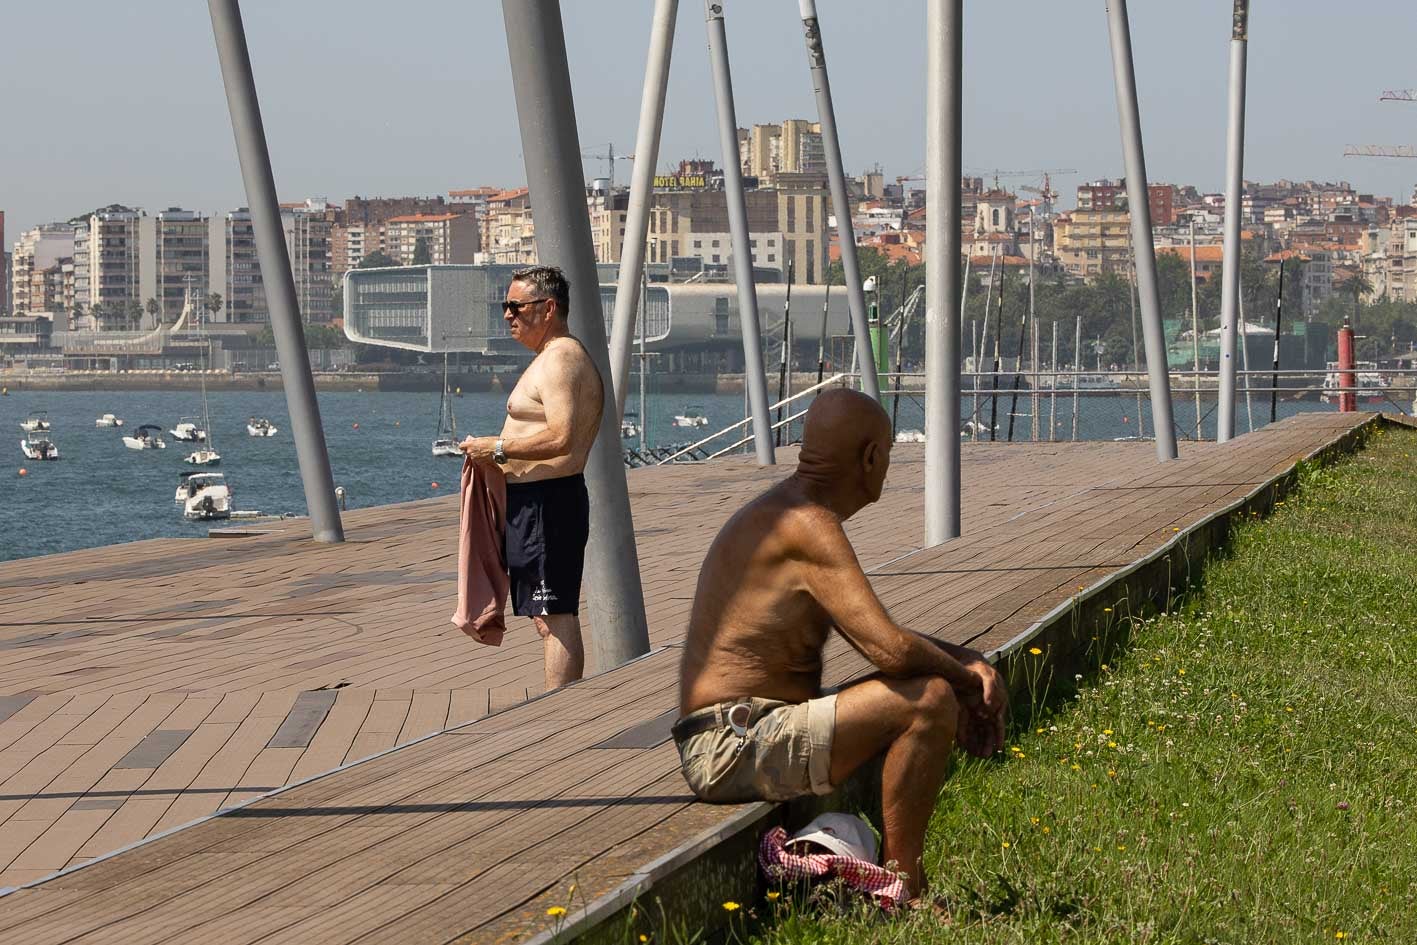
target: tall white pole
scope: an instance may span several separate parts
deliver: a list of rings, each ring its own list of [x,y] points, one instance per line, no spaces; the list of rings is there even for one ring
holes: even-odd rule
[[[799,0],[799,8],[804,28],[808,60],[815,93],[825,159],[837,227],[838,240],[851,321],[858,351],[873,351],[872,342],[847,189],[844,168],[815,0]],[[860,364],[862,391],[880,402],[879,382],[876,371],[863,359]]]
[[[927,9],[926,144],[927,207],[926,373],[925,545],[935,546],[961,534],[960,391],[960,334],[961,272],[960,267],[961,217],[963,44],[963,0],[929,0]]]
[[[1230,49],[1228,101],[1228,120],[1221,303],[1221,326],[1218,405],[1217,410],[1217,442],[1226,442],[1234,436],[1237,327],[1236,320],[1239,307],[1241,246],[1240,237],[1242,207],[1246,85],[1246,68],[1249,0],[1234,0]]]
[[[653,179],[658,159],[678,0],[656,0],[652,23],[635,149],[630,192],[618,279],[610,349],[617,423],[622,418],[627,394],[638,297],[642,290],[642,278],[646,256],[649,212],[653,197]]]
[[[1040,348],[1040,336],[1035,316],[1035,294],[1036,214],[1030,205],[1029,268],[1028,272],[1029,286],[1029,301],[1028,316],[1032,346],[1031,355],[1031,362],[1033,374],[1030,384],[1031,394],[1031,439],[1036,442],[1039,438],[1040,400],[1039,388]]]
[[[590,499],[590,534],[585,556],[585,577],[596,669],[602,673],[648,651],[649,641],[618,419],[612,415],[611,371],[590,225],[563,27],[558,0],[503,0],[503,11],[523,156],[536,228],[537,258],[560,265],[571,284],[570,326],[599,370],[605,390],[600,427],[584,473]]]
[[[1055,440],[1056,422],[1057,388],[1058,378],[1057,369],[1058,346],[1057,319],[1052,321],[1051,361],[1050,361],[1053,378],[1050,388],[1050,404],[1048,438],[1050,442]]]
[[[1194,399],[1196,420],[1194,438],[1199,441],[1202,435],[1202,406],[1200,386],[1198,295],[1196,280],[1196,251],[1194,218],[1191,218],[1189,229],[1191,300],[1193,333],[1193,373]]]
[[[773,436],[767,389],[747,211],[738,147],[737,126],[722,0],[705,0],[709,52],[712,70],[722,153],[724,181],[744,357],[744,381],[751,411],[756,456],[761,465],[775,465]],[[864,372],[871,351],[868,345],[862,363]]]
[[[1073,385],[1071,439],[1076,442],[1078,433],[1079,393],[1078,387],[1080,380],[1079,373],[1082,369],[1082,319],[1079,315],[1076,320],[1073,372]]]
[[[1126,0],[1106,0],[1119,118],[1121,126],[1134,263],[1141,304],[1142,324],[1148,368],[1153,425],[1158,459],[1164,461],[1177,458],[1165,340],[1161,316],[1142,133],[1136,87]]]

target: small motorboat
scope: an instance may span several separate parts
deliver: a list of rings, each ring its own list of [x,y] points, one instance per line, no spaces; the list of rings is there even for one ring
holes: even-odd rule
[[[20,423],[21,428],[25,433],[44,432],[49,432],[51,429],[51,424],[44,411],[36,411]]]
[[[95,426],[99,428],[114,427],[123,427],[124,421],[111,413],[106,413],[95,420]]]
[[[691,405],[681,414],[677,414],[673,419],[673,425],[677,427],[704,427],[709,424],[709,420],[705,414],[702,405]]]
[[[621,433],[622,439],[631,439],[640,436],[641,430],[638,413],[631,411],[627,411],[624,416],[621,422]]]
[[[192,465],[209,466],[220,464],[221,456],[215,449],[208,447],[201,447],[184,457],[184,462]]]
[[[431,447],[432,456],[457,457],[463,455],[457,445],[457,441],[451,438],[445,437],[440,437],[433,441]]]
[[[175,502],[182,506],[184,518],[193,521],[206,521],[231,518],[231,491],[222,474],[217,472],[194,472],[181,473],[181,481],[176,491]]]
[[[132,434],[123,436],[122,439],[125,446],[133,450],[166,449],[166,444],[162,437],[162,428],[154,424],[145,424],[138,427]]]
[[[249,418],[246,426],[249,436],[254,437],[270,437],[276,435],[278,428],[271,423],[267,418],[256,417]]]
[[[58,460],[60,456],[57,447],[48,436],[38,432],[32,432],[20,441],[22,453],[29,459],[41,461]]]
[[[207,437],[206,431],[200,427],[190,418],[183,418],[170,432],[174,439],[186,442],[205,442]]]
[[[895,442],[904,444],[911,443],[926,443],[926,437],[923,431],[916,429],[905,429],[897,432],[895,436]]]

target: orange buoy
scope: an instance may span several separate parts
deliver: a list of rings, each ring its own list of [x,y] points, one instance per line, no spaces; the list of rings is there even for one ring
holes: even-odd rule
[[[18,471],[18,475],[22,477],[27,476],[27,468],[21,467]]]
[[[358,430],[359,429],[359,425],[356,421],[352,426],[354,430]]]
[[[439,483],[436,481],[432,481],[431,484],[431,488],[435,490],[439,488]]]

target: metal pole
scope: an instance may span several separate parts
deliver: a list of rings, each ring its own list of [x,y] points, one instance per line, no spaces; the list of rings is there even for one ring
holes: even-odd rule
[[[979,437],[979,379],[984,351],[988,348],[989,334],[988,330],[990,305],[996,286],[996,280],[1002,280],[1001,266],[996,273],[996,264],[998,260],[998,247],[991,251],[990,282],[987,288],[983,316],[983,322],[981,334],[976,352],[974,371],[972,413],[974,426],[973,439],[977,441]]]
[[[1221,302],[1221,327],[1217,424],[1217,442],[1225,442],[1232,438],[1235,430],[1235,396],[1237,328],[1236,319],[1239,306],[1241,249],[1240,236],[1243,189],[1243,173],[1248,23],[1249,0],[1234,0],[1230,49],[1223,260]]]
[[[209,0],[209,10],[244,184],[297,455],[314,540],[322,542],[342,542],[344,538],[305,340],[262,119],[238,0]]]
[[[1041,409],[1038,387],[1040,352],[1040,336],[1036,322],[1034,281],[1036,248],[1036,215],[1032,206],[1030,206],[1029,300],[1028,315],[1032,343],[1031,362],[1033,376],[1030,386],[1032,393],[1030,400],[1032,413],[1031,422],[1031,438],[1035,443],[1039,438],[1039,421]]]
[[[623,417],[634,332],[634,319],[646,256],[649,212],[652,196],[653,177],[658,157],[678,0],[656,0],[652,24],[640,113],[612,328],[610,364],[614,380],[616,422]]]
[[[1050,362],[1053,374],[1052,382],[1050,386],[1050,403],[1048,441],[1056,440],[1057,372],[1058,340],[1057,330],[1058,326],[1056,318],[1052,323],[1052,349]]]
[[[840,145],[815,0],[799,0],[799,7],[804,29],[808,60],[815,93],[833,208],[836,216],[838,239],[851,319],[859,351],[872,351],[868,330],[866,307]],[[880,402],[879,382],[873,371],[867,370],[864,358],[860,364],[862,391]]]
[[[590,498],[590,534],[585,563],[587,595],[591,618],[596,669],[604,672],[650,650],[633,524],[617,419],[612,412],[611,371],[586,201],[579,140],[559,0],[503,0],[503,11],[524,162],[535,220],[538,259],[560,264],[571,284],[570,325],[602,376],[605,392],[602,420],[585,472]]]
[[[926,546],[934,546],[961,534],[960,380],[961,230],[963,44],[963,0],[929,0],[927,9],[926,146],[927,205],[932,208],[927,220],[927,258],[925,388],[926,414],[925,501]]]
[[[649,444],[648,434],[649,416],[647,402],[647,375],[648,355],[646,349],[647,321],[647,279],[643,275],[640,283],[639,352],[640,371],[639,384],[640,444],[642,453],[646,452]]]
[[[1129,286],[1129,298],[1132,334],[1133,376],[1141,367],[1138,349],[1137,310],[1137,272],[1135,264],[1135,258],[1132,259],[1131,282]],[[1136,419],[1138,427],[1138,438],[1144,438],[1145,434],[1143,417],[1142,396],[1139,386],[1136,390]]]
[[[1277,419],[1277,404],[1280,360],[1280,346],[1283,302],[1284,268],[1284,261],[1281,256],[1280,262],[1278,296],[1276,300],[1276,320],[1273,351],[1272,378],[1271,411],[1270,422],[1274,423]]]
[[[1253,432],[1254,428],[1251,382],[1250,367],[1248,349],[1248,335],[1243,296],[1243,285],[1238,300],[1238,311],[1240,326],[1239,344],[1240,342],[1241,365],[1244,372],[1244,394],[1248,428],[1248,432]]]
[[[1001,367],[1001,355],[1000,340],[1003,328],[1005,268],[1001,261],[998,282],[998,322],[994,338],[994,342],[991,387],[991,406],[989,430],[990,443],[996,441],[999,374]],[[1022,331],[1020,337],[1020,353],[1022,346]]]
[[[1165,341],[1161,317],[1148,195],[1146,171],[1127,12],[1126,0],[1107,0],[1107,5],[1119,117],[1121,125],[1134,261],[1141,300],[1142,322],[1149,376],[1153,425],[1158,459],[1164,461],[1177,458]]]
[[[825,288],[821,324],[821,330],[819,336],[819,349],[818,370],[816,382],[820,386],[824,377],[825,353],[827,339],[828,325],[830,282],[829,280]]]
[[[1195,412],[1195,438],[1198,442],[1202,436],[1202,408],[1200,386],[1198,292],[1196,278],[1195,218],[1191,218],[1189,227],[1191,300],[1193,336],[1193,377]]]
[[[780,424],[783,418],[784,406],[782,402],[786,396],[786,387],[789,364],[790,301],[793,278],[793,261],[788,259],[787,272],[787,282],[783,316],[783,330],[779,372],[779,385],[777,395],[778,406],[776,418],[776,423]],[[779,426],[775,431],[775,446],[783,445],[782,430]]]
[[[737,135],[737,124],[722,2],[718,0],[705,0],[709,55],[711,62],[723,161],[723,169],[744,356],[744,381],[751,407],[756,455],[760,465],[776,464],[770,416],[749,230]],[[863,377],[869,364],[869,357],[863,357],[861,362]]]
[[[1080,378],[1079,374],[1082,370],[1081,354],[1082,334],[1082,317],[1078,316],[1076,322],[1074,356],[1074,366],[1071,431],[1071,439],[1076,442],[1078,433],[1079,401],[1079,386]]]

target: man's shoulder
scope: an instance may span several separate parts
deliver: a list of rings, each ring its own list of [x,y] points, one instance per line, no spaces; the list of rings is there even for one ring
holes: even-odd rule
[[[796,553],[805,557],[815,557],[819,554],[829,554],[845,541],[845,533],[837,516],[824,506],[804,499],[782,483],[762,494],[744,509],[765,515],[773,524],[772,530]]]

